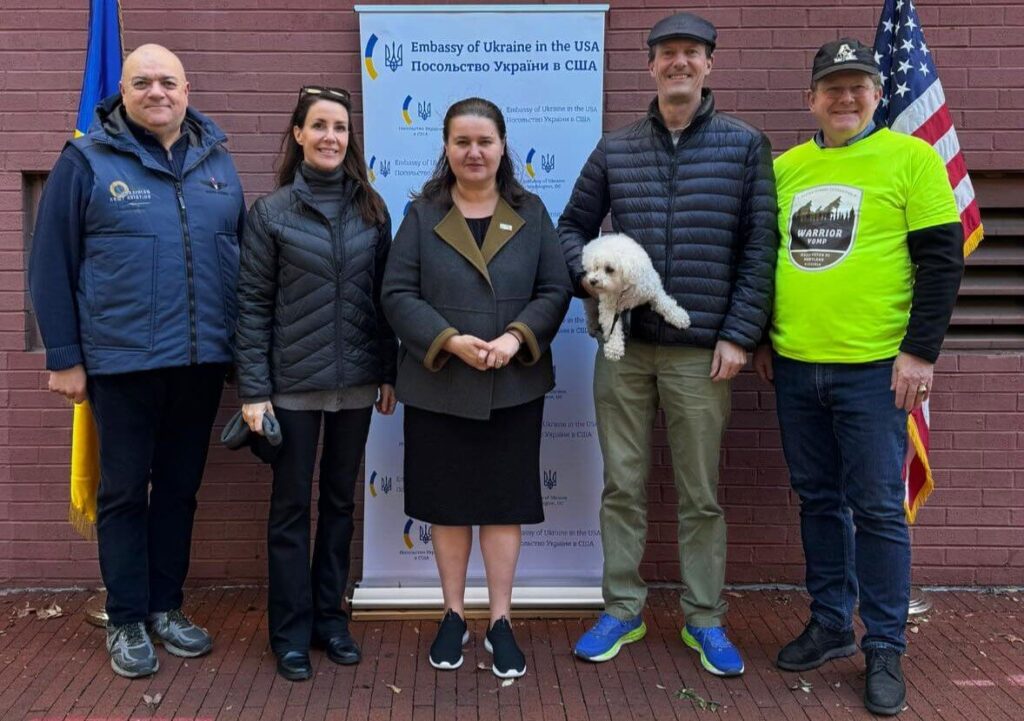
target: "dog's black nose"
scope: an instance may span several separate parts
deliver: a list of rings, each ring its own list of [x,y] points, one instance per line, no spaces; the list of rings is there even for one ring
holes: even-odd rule
[[[591,278],[593,279],[589,279],[589,281],[590,285],[594,286],[598,285],[598,280],[595,278]]]

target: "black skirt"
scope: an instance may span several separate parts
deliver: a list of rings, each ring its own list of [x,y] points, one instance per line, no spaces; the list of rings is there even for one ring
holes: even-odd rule
[[[451,526],[542,523],[544,519],[540,482],[540,445],[544,396],[522,405],[494,410],[487,421],[469,419],[406,406],[404,410],[405,459],[404,464],[405,514],[420,521]]]

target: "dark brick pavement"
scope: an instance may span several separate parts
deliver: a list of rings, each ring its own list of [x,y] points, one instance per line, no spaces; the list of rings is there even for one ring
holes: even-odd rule
[[[456,672],[438,673],[425,661],[435,622],[366,620],[353,623],[353,631],[363,648],[365,661],[355,667],[337,667],[314,651],[315,676],[311,682],[295,684],[277,678],[266,641],[265,590],[257,588],[195,590],[189,594],[189,607],[198,621],[215,631],[216,647],[210,657],[181,660],[160,651],[161,668],[153,678],[129,681],[110,672],[102,631],[84,623],[82,612],[90,593],[17,593],[0,598],[0,718],[4,721],[99,721],[137,719],[168,721],[343,721],[409,721],[491,719],[498,721],[625,721],[629,719],[735,719],[739,721],[833,721],[870,718],[861,705],[863,661],[859,655],[801,675],[781,672],[771,664],[779,645],[801,630],[807,602],[801,593],[777,591],[730,591],[729,630],[746,658],[747,673],[739,679],[719,679],[701,671],[697,657],[678,638],[681,616],[670,589],[653,590],[646,615],[649,631],[646,641],[629,646],[612,662],[594,666],[571,657],[570,646],[590,618],[516,620],[514,629],[527,654],[529,673],[509,687],[476,665],[489,657],[482,647],[483,620],[470,622],[474,634],[464,666]],[[931,593],[936,608],[914,627],[905,666],[910,689],[905,721],[1016,721],[1024,715],[1024,594]],[[18,617],[19,608],[47,608],[54,600],[64,612],[57,618]],[[700,709],[700,700],[718,702],[717,708]]]

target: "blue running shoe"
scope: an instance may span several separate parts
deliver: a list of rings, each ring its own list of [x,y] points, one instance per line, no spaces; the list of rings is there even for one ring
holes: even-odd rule
[[[574,649],[574,654],[581,659],[593,662],[601,662],[609,660],[616,656],[623,645],[640,640],[646,635],[647,628],[640,615],[627,620],[620,620],[606,613],[602,613],[595,624],[580,638]]]
[[[702,666],[711,673],[720,676],[738,676],[744,672],[744,664],[737,650],[727,637],[722,627],[697,627],[687,624],[681,632],[681,638],[687,646],[699,652]]]

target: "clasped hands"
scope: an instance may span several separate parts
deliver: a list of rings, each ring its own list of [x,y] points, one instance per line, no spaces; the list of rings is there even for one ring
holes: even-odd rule
[[[522,340],[514,333],[509,331],[489,342],[472,335],[466,334],[455,335],[447,339],[443,346],[443,350],[457,357],[471,367],[481,371],[492,369],[500,369],[509,363],[522,346]]]

